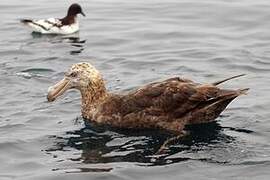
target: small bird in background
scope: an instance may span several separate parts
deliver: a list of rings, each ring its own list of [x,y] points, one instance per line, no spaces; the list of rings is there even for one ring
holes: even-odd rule
[[[35,32],[43,34],[60,34],[65,35],[74,33],[78,31],[79,31],[79,23],[77,18],[77,14],[81,14],[85,16],[84,12],[83,12],[81,7],[79,4],[73,3],[69,8],[67,14],[64,18],[53,18],[37,20],[27,19],[21,19],[22,23],[28,26]]]

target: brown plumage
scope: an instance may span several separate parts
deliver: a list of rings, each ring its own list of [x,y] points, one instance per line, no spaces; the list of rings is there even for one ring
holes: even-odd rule
[[[64,18],[60,19],[62,27],[64,25],[69,25],[75,23],[75,19],[78,13],[79,14],[83,14],[81,15],[85,16],[84,12],[82,10],[81,6],[79,4],[75,3],[73,4],[69,7],[67,15]]]
[[[209,84],[202,84],[196,83],[190,80],[184,79],[177,77],[168,79],[164,81],[149,84],[123,95],[119,94],[113,94],[106,91],[105,84],[101,75],[93,66],[88,63],[79,63],[72,66],[66,73],[64,79],[55,85],[49,88],[48,97],[48,101],[53,101],[68,89],[75,88],[81,92],[82,100],[82,115],[85,119],[99,123],[121,128],[136,128],[140,129],[147,128],[154,128],[167,130],[173,133],[179,134],[184,130],[185,125],[190,124],[204,123],[214,121],[232,100],[241,95],[246,93],[248,89],[228,90],[218,88],[217,85],[225,81],[242,76],[242,75],[235,76],[224,80]]]

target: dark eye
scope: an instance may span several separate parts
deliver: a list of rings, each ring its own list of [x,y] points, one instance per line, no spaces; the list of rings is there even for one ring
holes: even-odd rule
[[[79,74],[77,72],[73,72],[68,76],[73,77],[75,77]]]

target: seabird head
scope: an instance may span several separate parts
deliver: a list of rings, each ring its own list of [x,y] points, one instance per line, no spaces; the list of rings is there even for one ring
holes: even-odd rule
[[[78,14],[83,14],[81,15],[85,16],[84,12],[82,10],[81,6],[79,4],[75,3],[71,5],[68,10],[67,16],[76,16]]]
[[[89,63],[83,62],[82,63],[78,63],[73,65],[72,66],[65,74],[64,78],[56,84],[50,87],[49,88],[47,97],[48,101],[53,101],[59,96],[69,89],[75,88],[81,91],[87,90],[89,87],[92,88],[96,87],[101,81],[102,83],[102,77],[98,70],[93,66]]]

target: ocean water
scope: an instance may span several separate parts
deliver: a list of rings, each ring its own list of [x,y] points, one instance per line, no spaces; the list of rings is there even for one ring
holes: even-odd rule
[[[81,29],[79,33],[68,36],[43,36],[33,33],[19,22],[19,18],[38,18],[63,17],[66,13],[67,8],[73,1],[60,0],[56,1],[46,0],[25,1],[15,0],[1,0],[0,5],[1,16],[0,43],[0,180],[17,179],[23,180],[86,179],[172,179],[270,179],[270,30],[270,2],[266,0],[152,0],[92,0],[86,1],[78,0],[87,17],[79,17]],[[189,127],[190,134],[179,142],[172,144],[165,154],[159,155],[154,154],[160,146],[170,135],[157,131],[121,131],[103,127],[98,127],[85,123],[80,115],[80,94],[76,91],[70,91],[52,104],[46,101],[47,88],[62,78],[65,71],[70,65],[83,61],[90,62],[101,71],[107,83],[107,88],[111,91],[125,91],[153,81],[175,76],[186,77],[202,83],[211,82],[234,75],[245,73],[246,76],[226,83],[222,87],[231,88],[251,88],[247,96],[242,96],[233,101],[214,123]]]

